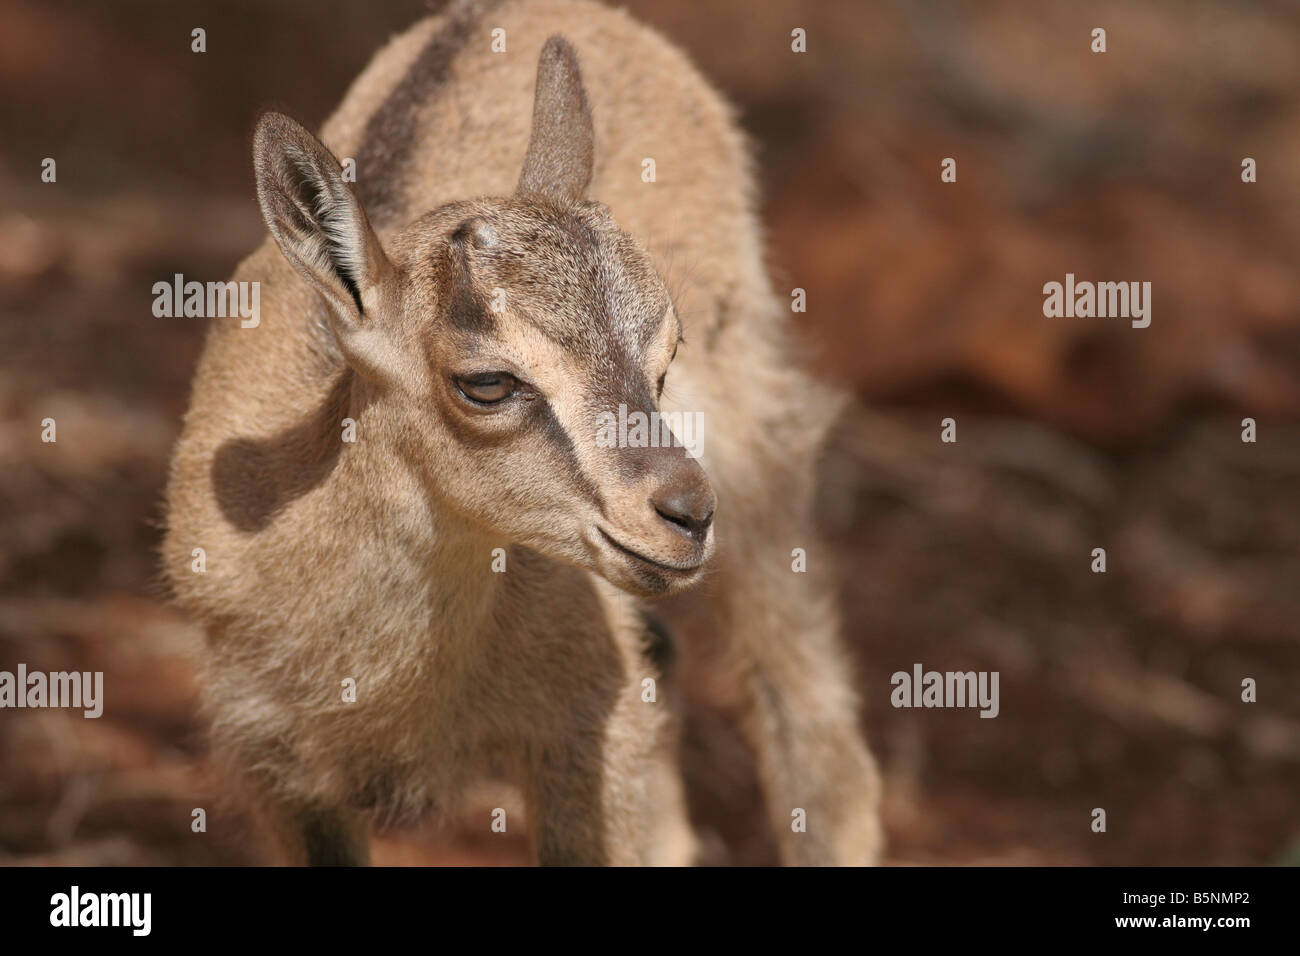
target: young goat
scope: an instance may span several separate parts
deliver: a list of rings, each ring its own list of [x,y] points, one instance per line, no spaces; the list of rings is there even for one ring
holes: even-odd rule
[[[283,860],[314,863],[365,863],[369,813],[408,817],[447,807],[481,772],[503,768],[521,786],[540,863],[691,863],[694,851],[665,703],[643,699],[643,680],[657,676],[638,599],[678,593],[706,576],[784,862],[869,863],[878,854],[877,773],[858,730],[848,667],[839,649],[832,575],[811,531],[812,466],[839,401],[793,362],[781,303],[766,280],[745,148],[725,105],[679,52],[625,15],[582,0],[463,1],[390,41],[355,83],[321,135],[345,163],[293,120],[271,112],[256,127],[256,191],[272,238],[240,265],[235,280],[262,283],[258,325],[212,324],[170,476],[165,568],[178,600],[207,630],[203,688],[215,746],[277,838]],[[706,426],[697,447],[607,447],[611,415],[698,415]],[[672,262],[690,269],[672,298],[661,277]],[[813,556],[807,574],[791,570],[794,548]]]

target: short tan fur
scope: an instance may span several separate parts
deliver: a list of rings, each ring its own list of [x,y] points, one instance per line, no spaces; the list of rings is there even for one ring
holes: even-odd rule
[[[869,863],[880,851],[877,772],[859,733],[849,665],[840,648],[830,573],[794,573],[793,548],[825,562],[810,523],[814,464],[839,400],[801,369],[786,328],[789,313],[766,278],[747,150],[726,106],[679,51],[623,13],[583,0],[460,1],[392,40],[362,73],[317,139],[284,115],[263,116],[253,143],[258,197],[272,237],[238,267],[235,280],[261,283],[261,320],[254,329],[216,322],[210,332],[170,474],[164,566],[178,602],[205,626],[204,697],[215,749],[267,825],[282,861],[364,863],[369,819],[415,818],[450,806],[486,770],[503,768],[523,788],[536,855],[542,863],[691,863],[695,857],[665,700],[643,700],[644,680],[663,678],[648,650],[643,601],[703,584],[716,612],[783,859],[791,863]],[[596,439],[598,415],[625,410],[701,415],[706,430],[698,459],[679,447],[607,447]],[[355,183],[340,170],[341,157],[355,160]],[[493,30],[504,30],[506,52],[493,52]],[[193,549],[204,549],[205,570],[193,570]]]

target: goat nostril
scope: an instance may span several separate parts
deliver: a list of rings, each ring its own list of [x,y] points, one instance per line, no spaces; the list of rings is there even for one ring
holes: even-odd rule
[[[695,540],[703,540],[711,524],[714,512],[712,495],[689,492],[672,491],[652,499],[651,504],[658,515],[666,521],[680,528],[689,537]]]

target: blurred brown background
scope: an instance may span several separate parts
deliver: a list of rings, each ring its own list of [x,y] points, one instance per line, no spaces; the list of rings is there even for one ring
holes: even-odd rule
[[[776,287],[807,289],[809,312],[796,318],[823,371],[861,397],[827,457],[823,517],[843,560],[846,629],[860,673],[865,725],[885,771],[891,863],[1248,864],[1300,858],[1300,504],[1300,6],[1278,2],[850,2],[631,0],[629,10],[675,39],[738,105],[758,150]],[[219,280],[262,238],[248,156],[253,117],[273,105],[317,126],[380,43],[423,13],[421,0],[226,0],[219,2],[0,0],[0,668],[104,670],[108,707],[99,721],[61,710],[0,712],[0,863],[240,863],[258,859],[204,760],[187,649],[197,636],[164,602],[154,579],[160,492],[203,332],[203,320],[153,318],[151,284],[174,274]],[[696,824],[716,854],[744,864],[772,861],[748,758],[703,675],[694,677],[685,758]],[[938,670],[1000,670],[1002,715],[891,709],[889,675],[918,661]],[[479,816],[439,829],[382,834],[377,862],[517,862],[525,857],[520,838],[490,834]],[[1119,320],[1044,318],[1041,287],[1069,272],[1082,279],[1152,281],[1152,326],[1140,331]],[[700,657],[689,602],[679,615],[690,658]],[[957,418],[959,443],[939,444],[939,420]],[[190,833],[190,808],[209,808],[208,833]],[[40,419],[58,420],[58,444],[40,442]],[[1242,444],[1240,420],[1257,418],[1259,443]],[[808,53],[790,53],[792,27],[808,30]],[[1089,572],[1094,546],[1108,549],[1108,573]],[[1108,810],[1108,833],[1089,831],[1091,808]],[[207,53],[190,53],[190,29],[207,29]],[[957,159],[958,182],[940,183],[941,158]],[[1095,26],[1108,29],[1108,53],[1089,52]],[[1240,681],[1258,680],[1259,703],[1241,703]],[[1244,156],[1257,159],[1259,183],[1240,182]],[[57,159],[57,184],[39,181],[45,156]]]

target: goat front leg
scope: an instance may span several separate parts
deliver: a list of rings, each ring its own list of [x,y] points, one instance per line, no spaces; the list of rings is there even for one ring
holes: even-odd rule
[[[302,866],[367,866],[370,861],[368,823],[364,815],[354,811],[274,799],[260,799],[254,810],[257,819],[271,837],[276,849],[277,863]]]
[[[652,843],[665,834],[663,820],[665,808],[655,804],[667,796],[680,809],[680,796],[666,780],[665,754],[660,745],[666,722],[658,704],[641,700],[639,680],[627,682],[603,719],[535,744],[529,759],[527,792],[536,856],[540,865],[643,865],[659,862]]]
[[[666,626],[652,615],[647,615],[647,666],[659,675],[653,706],[662,707],[664,719],[657,721],[658,745],[651,756],[647,810],[650,816],[646,863],[653,866],[691,866],[699,862],[700,848],[689,819],[679,757],[682,725],[681,688],[676,675],[676,640]]]
[[[725,663],[739,679],[743,730],[754,752],[771,821],[784,863],[802,865],[869,865],[879,858],[882,840],[879,819],[880,784],[877,768],[859,729],[849,662],[840,645],[833,584],[827,570],[793,572],[791,548],[803,547],[815,562],[820,552],[805,535],[781,533],[731,551],[720,576]]]

